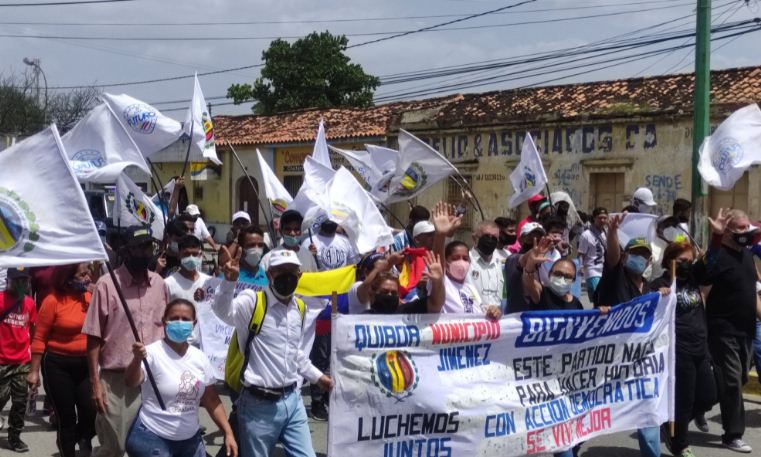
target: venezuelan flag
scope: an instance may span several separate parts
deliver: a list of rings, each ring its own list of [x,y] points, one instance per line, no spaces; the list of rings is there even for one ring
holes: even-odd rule
[[[417,286],[426,267],[424,257],[426,252],[426,248],[408,248],[404,249],[405,258],[401,270],[399,277],[400,287],[400,295],[403,302],[407,303],[417,298]]]
[[[316,331],[319,335],[329,332],[330,327],[331,306],[332,294],[335,291],[338,297],[338,311],[342,313],[348,313],[348,292],[356,280],[356,267],[353,265],[341,268],[322,272],[307,272],[303,273],[300,279],[295,293],[305,299],[313,298],[318,299],[326,299],[329,305],[317,316]]]

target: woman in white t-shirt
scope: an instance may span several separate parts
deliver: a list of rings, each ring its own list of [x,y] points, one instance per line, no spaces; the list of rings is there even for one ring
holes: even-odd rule
[[[501,315],[500,307],[493,305],[484,307],[480,296],[474,286],[466,281],[468,271],[470,267],[469,248],[463,241],[452,241],[446,245],[444,252],[446,269],[444,273],[439,257],[431,252],[427,253],[426,263],[428,268],[429,281],[427,286],[428,290],[428,300],[427,307],[429,313],[449,313],[484,314],[493,319],[499,319]]]
[[[130,387],[142,386],[142,406],[129,434],[126,445],[127,454],[131,457],[139,457],[156,455],[178,457],[204,457],[206,453],[200,430],[199,405],[203,405],[224,435],[226,456],[237,457],[237,446],[222,403],[214,388],[213,370],[206,356],[198,349],[187,343],[196,322],[196,309],[190,301],[183,299],[174,299],[167,305],[164,315],[165,338],[145,346],[141,343],[133,344],[133,358],[125,372],[125,384]],[[147,361],[166,408],[162,410],[151,384],[147,382],[143,359]]]

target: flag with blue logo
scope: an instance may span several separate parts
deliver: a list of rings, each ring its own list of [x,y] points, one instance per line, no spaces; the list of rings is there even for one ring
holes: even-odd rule
[[[520,161],[509,177],[514,190],[513,194],[510,198],[508,204],[509,208],[514,208],[531,197],[540,193],[548,182],[547,177],[538,151],[530,134],[527,131],[521,150]]]
[[[125,94],[116,95],[105,93],[103,99],[113,111],[117,118],[139,149],[144,157],[149,157],[177,141],[183,134],[182,124],[177,121],[166,116],[150,105]]]
[[[710,185],[724,191],[730,190],[750,166],[761,163],[761,109],[754,103],[736,111],[720,124],[711,136],[705,138],[700,148],[700,157],[698,169],[703,179]]]

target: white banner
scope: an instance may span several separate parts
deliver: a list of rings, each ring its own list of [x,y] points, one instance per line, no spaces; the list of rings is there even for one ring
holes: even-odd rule
[[[341,456],[350,448],[352,455],[388,457],[404,456],[514,456],[556,452],[601,435],[659,425],[673,417],[673,355],[675,297],[652,293],[611,309],[607,316],[596,310],[535,312],[512,315],[495,322],[472,315],[338,315],[333,320],[331,373],[336,383],[330,401],[329,456]]]
[[[70,167],[56,127],[54,125],[0,152],[0,267],[4,268],[60,265],[107,259],[106,254],[85,200],[85,196]]]

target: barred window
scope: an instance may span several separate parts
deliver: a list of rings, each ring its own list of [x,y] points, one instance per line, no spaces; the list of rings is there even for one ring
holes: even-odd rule
[[[462,186],[451,177],[447,179],[446,190],[446,202],[456,206],[462,205],[466,208],[466,212],[462,220],[461,230],[471,231],[473,227],[473,214],[476,210],[470,202],[464,196],[463,186]],[[472,175],[462,175],[468,186],[472,186]]]
[[[286,189],[290,195],[295,196],[298,192],[303,182],[303,176],[299,175],[293,175],[291,176],[285,176],[283,179],[283,184]]]

